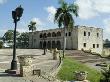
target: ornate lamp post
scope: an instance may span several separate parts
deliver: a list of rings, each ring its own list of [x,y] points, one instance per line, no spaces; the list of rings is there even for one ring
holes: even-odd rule
[[[44,51],[43,55],[47,54],[46,53],[46,43],[45,39],[47,38],[46,34],[43,34],[43,38],[44,40],[43,45]]]
[[[17,23],[20,19],[21,15],[22,17],[23,11],[23,7],[22,9],[21,5],[18,7],[13,11],[12,12],[12,17],[14,21],[15,25],[14,32],[14,37],[13,42],[14,40],[13,51],[13,58],[11,64],[11,70],[17,70],[17,66],[16,55],[16,33]]]

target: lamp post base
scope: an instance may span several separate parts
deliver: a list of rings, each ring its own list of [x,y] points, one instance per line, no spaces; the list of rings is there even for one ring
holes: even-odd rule
[[[11,66],[11,70],[17,70],[17,61],[13,61],[12,59]]]
[[[20,75],[19,70],[14,70],[9,69],[5,70],[5,74],[6,73],[13,75],[19,75],[19,73]]]
[[[12,59],[11,65],[11,69],[4,70],[6,71],[4,72],[11,74],[16,74],[14,75],[19,74],[19,71],[17,69],[17,61],[13,61]]]

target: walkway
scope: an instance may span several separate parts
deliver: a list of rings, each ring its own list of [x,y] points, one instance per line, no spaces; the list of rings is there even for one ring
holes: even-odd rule
[[[41,69],[41,72],[48,75],[49,74],[50,74],[58,67],[59,63],[59,61],[57,60],[52,60],[52,54],[48,51],[46,55],[41,55],[43,54],[43,50],[33,49],[17,49],[17,56],[20,55],[33,55],[34,57],[33,64],[32,64],[35,70],[36,69]],[[39,77],[35,75],[36,76],[28,77],[19,77],[11,76],[6,73],[4,73],[5,70],[10,68],[12,57],[12,49],[0,49],[0,82],[51,82],[46,78],[44,79],[43,77]],[[19,67],[19,61],[18,63],[18,69]]]

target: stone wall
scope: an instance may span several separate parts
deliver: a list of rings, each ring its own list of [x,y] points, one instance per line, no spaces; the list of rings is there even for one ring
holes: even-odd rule
[[[110,54],[110,48],[104,48],[103,51],[102,56],[109,56]]]
[[[102,54],[103,46],[103,30],[99,28],[88,27],[82,26],[78,28],[78,50],[84,49],[85,50],[92,50],[90,51],[95,52],[101,54]],[[85,46],[84,48],[84,44],[85,42]],[[85,36],[84,34],[85,31]],[[94,44],[94,48],[93,46]]]
[[[84,26],[76,26],[72,29],[74,30],[66,30],[66,36],[67,34],[66,39],[67,39],[66,44],[66,49],[72,49],[81,50],[81,49],[88,50],[92,50],[90,51],[95,52],[101,54],[102,54],[103,46],[103,29],[99,28],[90,27]],[[60,41],[61,45],[61,49],[63,49],[63,44],[64,40],[63,39],[64,33],[64,29],[62,28],[58,29],[60,28],[56,28],[56,29],[45,30],[39,31],[34,32],[33,41],[34,39],[33,44],[33,48],[41,48],[40,47],[40,41],[43,42],[44,40],[45,39],[41,38],[40,37],[41,32],[42,34],[47,33],[45,34],[51,33],[51,35],[54,31],[55,33],[60,32],[61,34],[61,36],[51,37],[47,37],[45,40],[46,42],[51,41],[51,42],[53,41],[58,42],[56,41]],[[32,48],[31,46],[32,42],[32,33],[30,33],[29,44],[30,48]],[[69,36],[69,32],[71,32],[71,36]],[[86,36],[84,36],[84,32],[86,32]],[[84,43],[86,43],[86,47],[84,47]],[[93,43],[95,47],[94,49],[93,47]],[[51,46],[52,48],[52,45]]]

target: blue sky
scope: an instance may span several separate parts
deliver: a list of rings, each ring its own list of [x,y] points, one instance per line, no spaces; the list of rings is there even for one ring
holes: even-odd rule
[[[57,8],[59,7],[58,0],[0,0],[0,11],[1,9],[0,16],[0,36],[4,36],[3,35],[6,31],[10,29],[14,29],[14,25],[11,13],[17,6],[22,5],[23,9],[24,7],[24,12],[22,18],[21,16],[21,20],[18,23],[17,31],[23,32],[28,31],[28,25],[31,20],[36,21],[38,26],[37,30],[48,29],[57,28],[58,26],[53,22],[53,18]],[[104,39],[107,38],[109,38],[110,40],[110,1],[108,0],[66,0],[66,2],[71,3],[75,2],[75,3],[79,5],[79,17],[74,17],[75,21],[75,25],[93,26],[104,29]]]

